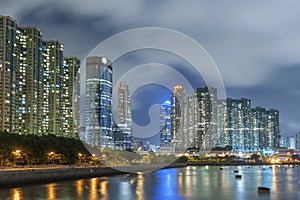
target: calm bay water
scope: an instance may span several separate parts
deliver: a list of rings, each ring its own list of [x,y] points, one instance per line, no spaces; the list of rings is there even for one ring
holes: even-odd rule
[[[173,200],[190,199],[229,199],[227,200],[240,199],[300,199],[300,167],[284,166],[277,167],[261,166],[226,167],[222,170],[215,166],[189,167],[182,168],[164,169],[152,173],[132,175],[120,175],[116,176],[87,179],[39,185],[27,186],[9,189],[0,189],[0,199],[22,200],[20,199],[31,200],[40,200],[44,199],[51,200],[95,200],[100,199],[127,200],[137,199],[141,200],[148,199],[169,199]],[[257,188],[259,186],[271,187],[271,193],[258,193]],[[241,179],[234,178],[236,174],[242,175]],[[238,169],[238,173],[233,172]]]

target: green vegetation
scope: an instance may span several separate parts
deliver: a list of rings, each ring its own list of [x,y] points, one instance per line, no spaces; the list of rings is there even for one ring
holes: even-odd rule
[[[160,164],[165,164],[172,163],[175,159],[176,161],[176,157],[172,155],[157,155],[156,153],[152,152],[148,152],[147,154],[143,155],[133,152],[129,151],[115,150],[107,149],[103,149],[98,152],[100,153],[94,152],[98,155],[97,156],[101,158],[101,161],[105,164],[110,166],[119,165],[129,166],[130,165],[139,165]]]
[[[58,137],[54,135],[37,136],[33,135],[26,135],[10,134],[5,132],[0,134],[0,166],[9,166],[32,165],[68,165],[88,163],[89,164],[93,163],[94,164],[99,163],[86,149],[82,142],[82,141],[70,138]]]

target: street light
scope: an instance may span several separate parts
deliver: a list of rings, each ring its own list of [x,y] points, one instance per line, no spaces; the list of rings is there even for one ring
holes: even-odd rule
[[[17,163],[16,162],[20,157],[21,159],[21,150],[17,149],[18,150],[12,151],[12,152],[14,159],[14,163],[16,166]]]
[[[82,162],[83,156],[82,158],[83,154],[82,153],[78,153],[78,158],[79,158],[78,162],[79,160],[79,165],[83,163]]]

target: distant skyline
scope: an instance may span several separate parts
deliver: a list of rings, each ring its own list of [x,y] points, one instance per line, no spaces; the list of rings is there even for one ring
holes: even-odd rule
[[[234,98],[246,97],[252,99],[252,105],[279,109],[280,115],[281,135],[293,135],[300,130],[300,81],[299,77],[300,71],[300,58],[299,54],[300,34],[300,28],[298,24],[300,17],[298,10],[300,2],[294,1],[232,1],[192,1],[188,4],[181,1],[140,1],[135,0],[128,2],[106,1],[98,1],[94,0],[85,2],[83,6],[81,1],[42,1],[27,0],[22,2],[14,1],[1,1],[0,14],[14,17],[22,26],[35,26],[43,30],[43,37],[48,40],[56,39],[64,43],[65,56],[79,56],[83,62],[85,57],[98,43],[115,34],[133,28],[149,26],[170,28],[181,32],[191,37],[201,44],[208,52],[218,67],[223,78],[227,96]],[[135,56],[124,58],[123,62],[136,65],[152,59],[137,53]],[[167,55],[157,57],[157,52],[146,53],[155,56],[154,60],[175,66],[174,57]],[[178,68],[184,70],[185,62],[177,62]],[[186,73],[191,75],[192,80],[194,75],[187,71]]]

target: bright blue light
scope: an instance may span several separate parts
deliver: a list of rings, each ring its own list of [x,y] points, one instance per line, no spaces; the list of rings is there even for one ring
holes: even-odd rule
[[[165,104],[170,105],[172,103],[168,100],[167,100],[162,104]]]

